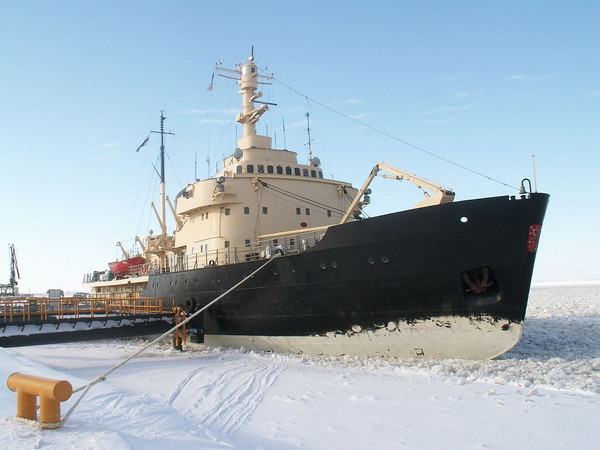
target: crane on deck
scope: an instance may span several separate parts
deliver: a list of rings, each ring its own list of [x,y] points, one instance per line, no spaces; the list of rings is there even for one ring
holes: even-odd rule
[[[0,284],[0,296],[14,296],[18,294],[17,281],[20,277],[17,260],[15,248],[13,244],[9,244],[10,271],[10,276],[8,284]]]

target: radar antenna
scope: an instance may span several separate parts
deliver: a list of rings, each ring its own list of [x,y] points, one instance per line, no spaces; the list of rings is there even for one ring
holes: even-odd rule
[[[307,128],[308,140],[307,144],[308,148],[308,159],[311,164],[313,160],[312,155],[312,150],[311,146],[312,142],[310,131],[310,121],[309,119],[310,115],[308,111],[306,114],[307,124]]]

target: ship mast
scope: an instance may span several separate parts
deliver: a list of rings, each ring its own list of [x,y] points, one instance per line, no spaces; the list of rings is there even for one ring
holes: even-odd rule
[[[275,103],[266,102],[257,100],[262,97],[263,93],[257,90],[259,84],[271,84],[257,79],[262,78],[269,80],[273,77],[259,75],[257,67],[254,61],[254,56],[250,56],[245,64],[240,64],[234,69],[227,69],[216,65],[215,70],[226,72],[234,76],[219,74],[219,76],[236,80],[240,86],[239,92],[242,96],[242,112],[236,115],[236,121],[243,125],[243,134],[242,138],[238,140],[238,147],[242,149],[258,148],[271,149],[272,141],[270,137],[257,135],[256,126],[261,117],[269,108],[269,106],[276,106]],[[260,104],[258,108],[254,106]]]
[[[160,124],[160,131],[150,131],[153,133],[160,133],[161,137],[160,158],[161,165],[160,170],[160,198],[161,204],[160,215],[159,219],[163,236],[167,234],[166,221],[166,193],[165,170],[165,156],[164,135],[174,135],[174,133],[164,131],[164,122],[166,118],[164,115],[164,111],[161,111]]]

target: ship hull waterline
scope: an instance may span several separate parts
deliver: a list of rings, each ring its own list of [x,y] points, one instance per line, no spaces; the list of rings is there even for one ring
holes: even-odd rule
[[[532,228],[539,233],[549,198],[548,194],[531,194],[523,197],[498,197],[464,201],[394,213],[330,227],[318,244],[301,253],[292,253],[276,258],[264,269],[203,313],[200,318],[206,344],[241,347],[252,350],[316,354],[391,357],[490,359],[506,352],[518,342],[522,334],[537,245],[531,242]],[[205,305],[263,264],[264,259],[150,276],[143,297],[174,297],[177,304],[191,312]]]

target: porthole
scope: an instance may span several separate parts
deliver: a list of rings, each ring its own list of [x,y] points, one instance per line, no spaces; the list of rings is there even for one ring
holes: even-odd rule
[[[292,273],[295,273],[296,271],[295,267],[293,266],[291,266],[290,269]]]
[[[336,267],[337,269],[337,263],[336,261],[332,261],[331,263],[331,267],[335,269]]]
[[[368,263],[370,264],[374,264],[375,260],[373,257],[369,257],[368,259]]]
[[[320,266],[322,269],[326,269],[326,264],[325,262],[321,262],[320,265]]]
[[[389,259],[388,257],[384,255],[384,256],[381,257],[382,262],[386,263],[390,260]]]
[[[468,218],[465,216],[464,216],[460,218],[460,220],[462,223],[466,223],[468,222]]]
[[[272,270],[274,275],[277,275],[278,273],[277,269],[276,268],[272,268],[274,269]]]

